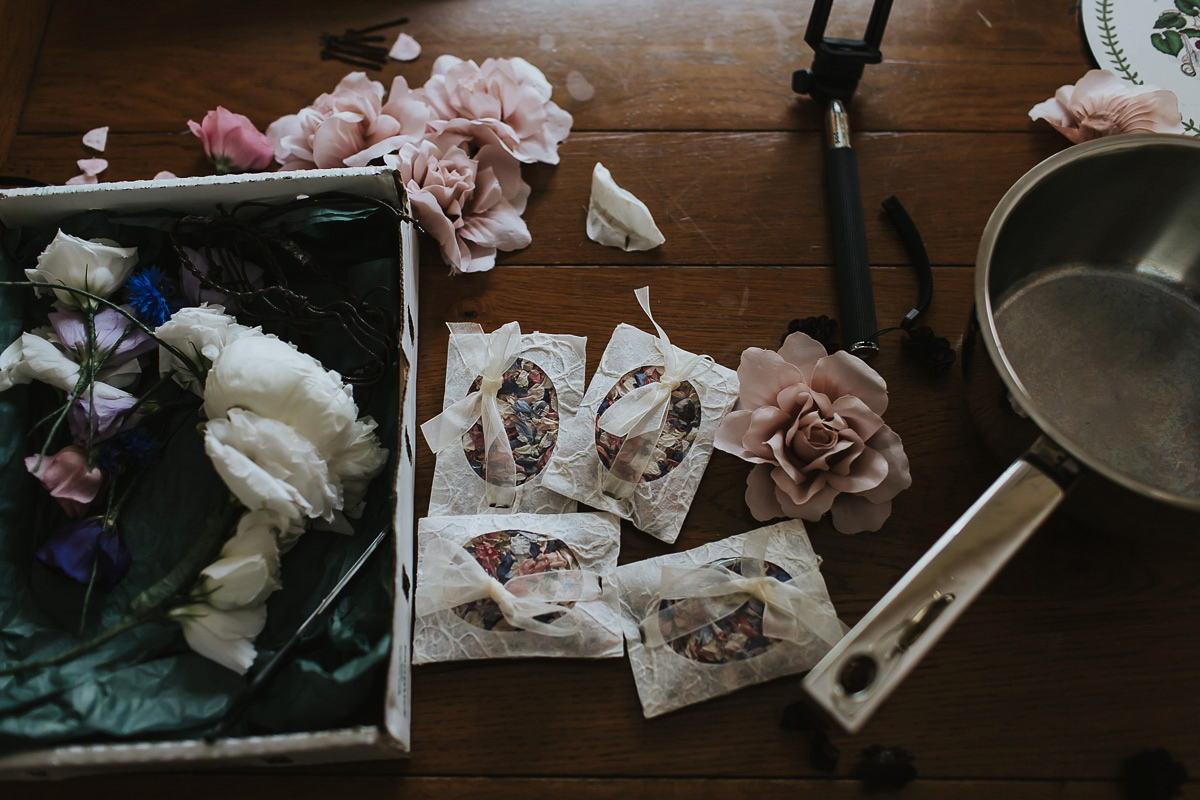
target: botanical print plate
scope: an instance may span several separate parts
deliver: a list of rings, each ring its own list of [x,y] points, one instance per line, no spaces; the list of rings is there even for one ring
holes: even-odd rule
[[[1200,37],[1200,0],[1082,0],[1081,11],[1088,44],[1101,68],[1111,70],[1120,77],[1137,85],[1148,84],[1171,90],[1177,95],[1185,130],[1195,136],[1200,136]]]

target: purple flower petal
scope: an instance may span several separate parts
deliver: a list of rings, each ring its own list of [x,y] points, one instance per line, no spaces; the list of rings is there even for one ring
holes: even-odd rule
[[[105,591],[111,589],[124,577],[132,562],[132,555],[121,541],[115,528],[104,528],[101,518],[92,517],[65,525],[55,530],[36,553],[37,559],[50,568],[58,571],[86,586],[90,581],[95,570],[95,588]]]
[[[126,413],[137,403],[137,397],[97,382],[94,395],[86,390],[72,404],[68,414],[68,425],[76,442],[82,445],[103,441],[129,428],[137,427],[141,420],[141,413],[130,414]]]

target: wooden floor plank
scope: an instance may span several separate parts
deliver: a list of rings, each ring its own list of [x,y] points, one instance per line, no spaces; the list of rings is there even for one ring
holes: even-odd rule
[[[414,86],[424,83],[437,56],[447,52],[464,58],[523,57],[543,70],[555,88],[555,99],[575,116],[577,130],[821,130],[821,115],[807,99],[797,101],[791,89],[792,71],[809,66],[813,52],[803,41],[808,7],[786,0],[759,0],[731,5],[719,0],[690,0],[685,6],[665,0],[574,4],[567,19],[556,0],[427,0],[402,6],[410,21],[405,29],[424,45],[422,57],[410,64],[393,63],[377,75],[387,85],[399,74]],[[367,0],[317,4],[297,15],[286,0],[253,3],[201,0],[148,6],[127,0],[102,4],[66,0],[55,5],[39,73],[20,129],[25,132],[70,132],[107,124],[120,131],[171,131],[219,104],[253,117],[260,125],[304,107],[355,67],[319,59],[319,34],[390,19],[392,11]],[[1033,125],[1023,112],[1082,75],[1089,63],[1073,0],[1055,0],[1029,15],[1023,0],[938,0],[911,5],[896,4],[884,42],[885,63],[868,68],[855,102],[855,125],[862,130],[1029,130]],[[829,33],[864,19],[869,1],[839,2]],[[588,99],[576,99],[566,91],[568,74],[578,73],[596,93]],[[133,57],[154,68],[135,73],[107,69],[112,60]],[[191,81],[199,68],[206,76],[202,84]]]
[[[587,800],[620,797],[630,800],[692,800],[696,798],[721,798],[725,800],[755,800],[762,798],[820,797],[829,800],[895,795],[889,792],[867,793],[858,780],[776,780],[764,779],[737,781],[684,777],[647,781],[604,779],[474,777],[470,778],[386,777],[276,777],[241,775],[234,781],[211,775],[150,776],[121,780],[102,778],[88,780],[89,788],[105,796],[117,791],[128,800],[157,798],[167,794],[176,800],[206,800],[217,793],[231,800],[284,793],[295,800],[353,797],[455,800],[526,800],[530,798],[569,798]],[[917,780],[905,787],[902,796],[907,800],[1116,800],[1124,796],[1117,782]],[[78,796],[80,780],[32,787],[43,800],[65,800]],[[1196,797],[1196,784],[1188,784],[1180,798]]]
[[[586,133],[575,133],[561,148],[561,164],[526,166],[524,175],[534,188],[525,217],[534,239],[530,248],[501,257],[502,264],[579,265],[602,263],[633,265],[756,264],[808,265],[832,263],[831,236],[827,221],[823,138],[817,133],[686,132]],[[871,260],[875,265],[908,265],[908,256],[880,205],[890,194],[898,196],[920,228],[933,264],[973,265],[980,235],[995,205],[1015,180],[1037,163],[1069,145],[1059,134],[913,134],[863,134],[855,137]],[[593,165],[604,162],[618,182],[647,203],[667,241],[649,253],[625,253],[587,240],[585,225]],[[105,181],[147,179],[163,168],[182,176],[211,173],[197,138],[185,133],[111,135]],[[76,172],[78,137],[21,135],[17,137],[2,172],[60,184]]]
[[[50,0],[0,0],[0,164],[5,160],[10,142],[18,126],[50,9]]]

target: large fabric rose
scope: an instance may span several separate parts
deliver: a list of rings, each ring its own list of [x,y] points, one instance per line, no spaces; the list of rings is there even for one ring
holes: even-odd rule
[[[881,420],[888,403],[886,385],[880,376],[861,360],[844,352],[827,355],[824,347],[803,333],[791,333],[777,353],[752,347],[744,351],[738,370],[740,385],[739,407],[723,419],[714,439],[717,447],[756,464],[748,479],[746,501],[755,518],[762,521],[784,516],[814,521],[830,511],[834,527],[845,534],[878,530],[891,512],[891,500],[911,483],[908,460],[899,437]]]
[[[573,120],[570,114],[551,101],[552,87],[540,70],[521,58],[487,59],[482,65],[444,54],[435,61],[430,78],[423,87],[423,96],[435,115],[430,127],[435,133],[452,135],[462,140],[472,140],[481,145],[497,144],[523,162],[559,163],[557,146],[568,137]]]
[[[496,145],[484,145],[473,160],[460,146],[439,139],[404,145],[398,154],[384,156],[385,163],[399,171],[421,226],[439,242],[442,255],[454,274],[489,270],[494,266],[498,250],[510,251],[528,246],[532,238],[522,217],[531,189],[520,175],[520,165],[507,151]]]
[[[84,290],[106,299],[121,286],[138,262],[137,248],[123,248],[106,239],[86,240],[67,234],[59,230],[54,239],[38,257],[36,269],[25,269],[29,281]],[[97,301],[62,289],[53,289],[58,302],[69,308],[96,308]]]
[[[1133,132],[1184,133],[1177,97],[1173,92],[1148,85],[1137,85],[1124,81],[1108,70],[1089,70],[1075,85],[1060,86],[1054,97],[1036,105],[1028,113],[1032,120],[1043,119],[1074,143],[1110,135]]]
[[[430,113],[424,103],[414,98],[403,78],[397,77],[393,83],[391,97],[385,106],[383,84],[369,79],[364,72],[355,72],[345,76],[332,93],[322,94],[308,107],[295,114],[282,117],[267,127],[266,135],[272,142],[276,159],[284,170],[362,166],[375,156],[398,149],[403,140],[420,138],[425,132]]]

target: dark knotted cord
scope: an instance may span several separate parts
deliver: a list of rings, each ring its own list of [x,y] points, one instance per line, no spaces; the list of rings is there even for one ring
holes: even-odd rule
[[[182,268],[197,279],[202,289],[221,292],[242,322],[280,328],[311,338],[343,333],[359,358],[343,370],[346,382],[368,386],[386,377],[398,347],[397,299],[390,289],[380,285],[357,294],[330,265],[315,257],[288,235],[272,229],[269,223],[298,210],[319,207],[374,207],[395,221],[395,237],[388,237],[389,253],[399,253],[399,223],[415,221],[384,201],[343,193],[324,193],[276,205],[256,201],[243,203],[210,217],[186,216],[176,222],[168,237]],[[208,265],[207,273],[194,263],[185,247],[199,254]],[[319,285],[319,290],[294,288],[297,282]],[[261,270],[261,277],[254,275],[255,269]]]

